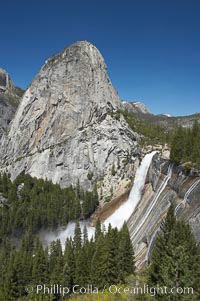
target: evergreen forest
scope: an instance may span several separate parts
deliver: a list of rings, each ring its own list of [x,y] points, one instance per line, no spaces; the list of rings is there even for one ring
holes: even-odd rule
[[[98,197],[97,190],[95,186],[92,192],[82,190],[79,184],[74,188],[71,186],[67,188],[61,189],[60,186],[49,181],[33,178],[27,174],[20,174],[13,183],[5,172],[4,174],[0,175],[0,206],[0,242],[6,237],[12,237],[10,236],[21,237],[28,231],[31,233],[35,234],[42,229],[54,229],[60,225],[64,226],[70,221],[89,217],[98,205]]]
[[[174,133],[172,137],[171,146],[171,152],[170,159],[177,164],[183,163],[184,162],[188,162],[188,164],[187,168],[194,166],[199,169],[200,167],[200,124],[196,121],[195,121],[192,128],[188,128],[178,127],[178,128]]]
[[[47,181],[38,180],[22,174],[12,183],[9,177],[4,174],[1,177],[1,237],[0,260],[0,301],[40,301],[44,300],[53,301],[67,300],[71,301],[128,300],[160,300],[167,301],[188,300],[193,301],[200,300],[200,248],[195,239],[189,226],[182,221],[178,221],[174,215],[174,208],[171,206],[158,234],[149,265],[141,271],[137,272],[134,262],[134,251],[132,246],[128,229],[125,223],[120,231],[110,225],[107,231],[102,227],[100,221],[96,222],[95,234],[93,238],[89,239],[86,227],[81,232],[79,220],[84,215],[82,198],[87,194],[91,200],[95,200],[96,192],[83,192],[78,184],[75,189],[71,187],[61,190],[59,186]],[[43,245],[37,234],[40,227],[54,227],[58,225],[51,221],[58,220],[51,214],[51,206],[49,210],[49,217],[45,219],[33,219],[29,224],[25,217],[38,208],[36,207],[40,201],[40,213],[46,210],[47,200],[55,200],[60,193],[62,197],[58,198],[58,203],[69,213],[71,208],[70,201],[72,199],[79,204],[79,215],[74,210],[72,215],[63,215],[64,210],[56,212],[60,217],[60,223],[68,221],[72,218],[77,220],[75,229],[74,238],[67,238],[64,249],[59,240],[52,242],[47,248]],[[25,215],[22,215],[25,201],[29,204]],[[14,219],[13,207],[15,211],[19,210],[18,219]],[[150,287],[148,293],[143,290],[146,286]],[[17,235],[19,239],[17,243],[13,238]],[[62,287],[67,288],[63,294]],[[55,285],[62,289],[55,289]],[[6,212],[6,221],[3,213]],[[169,290],[173,287],[173,293]],[[180,289],[186,289],[185,293]],[[5,228],[3,223],[7,223]],[[51,287],[53,291],[48,291]],[[43,196],[47,194],[48,198]]]
[[[67,300],[71,301],[130,300],[196,301],[200,299],[200,249],[189,226],[182,221],[176,219],[173,206],[171,206],[157,236],[150,261],[147,267],[138,273],[134,263],[134,252],[131,242],[128,229],[125,224],[120,231],[110,225],[107,231],[103,229],[99,221],[96,223],[95,236],[89,240],[86,226],[81,233],[79,220],[89,218],[99,204],[96,184],[91,191],[84,191],[78,182],[75,188],[71,186],[63,189],[58,185],[46,180],[33,178],[29,175],[22,173],[12,182],[9,174],[3,173],[0,177],[0,301],[56,301]],[[143,143],[169,143],[171,150],[170,161],[183,165],[185,169],[189,170],[193,167],[200,168],[200,123],[194,122],[192,129],[180,127],[168,130],[164,127],[158,125],[150,127],[133,120],[128,112],[122,112],[125,118],[135,131],[140,131],[144,136]],[[76,221],[75,234],[73,238],[67,238],[64,249],[59,240],[52,242],[47,248],[43,245],[38,236],[39,231],[43,229],[49,230],[68,225],[68,221]],[[48,294],[42,290],[36,294],[36,287],[39,284],[51,287],[56,284],[60,287],[67,287],[68,291],[63,296],[62,291],[54,291]],[[91,284],[94,292],[81,293],[79,289],[87,287]],[[141,289],[147,286],[153,290],[143,294]],[[174,289],[173,293],[169,291],[162,293],[165,287]],[[136,295],[131,292],[136,286],[139,291]],[[114,117],[118,119],[122,113],[118,111]],[[189,288],[188,292],[182,293],[181,288]],[[115,293],[110,291],[110,287],[116,288]]]
[[[186,171],[190,170],[193,166],[200,170],[200,125],[197,120],[194,121],[192,127],[187,127],[177,126],[176,118],[170,118],[171,122],[168,119],[163,121],[162,118],[159,121],[159,116],[155,116],[150,114],[142,114],[142,116],[133,113],[126,110],[119,110],[113,115],[118,121],[122,114],[129,126],[132,130],[142,135],[141,139],[139,143],[143,146],[147,145],[151,145],[162,144],[160,145],[168,144],[171,150],[170,153],[170,160],[178,165],[183,163],[187,163],[185,167]]]
[[[77,221],[75,231],[74,238],[67,238],[64,253],[61,244],[59,240],[52,242],[49,247],[44,248],[40,240],[29,232],[24,235],[19,248],[14,247],[6,237],[2,242],[0,252],[0,301],[4,301],[25,300],[29,301],[34,300],[62,300],[62,293],[57,290],[50,292],[42,289],[37,291],[37,286],[44,285],[49,288],[55,285],[69,288],[65,295],[69,297],[72,292],[78,294],[81,288],[90,285],[94,288],[102,289],[105,287],[119,283],[124,283],[127,276],[134,273],[134,258],[132,245],[130,239],[128,230],[126,225],[119,231],[109,226],[108,231],[102,230],[100,223],[97,222],[94,239],[89,240],[86,227],[82,233],[78,222]]]

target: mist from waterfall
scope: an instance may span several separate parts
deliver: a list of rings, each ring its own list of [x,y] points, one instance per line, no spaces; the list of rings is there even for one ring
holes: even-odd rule
[[[45,245],[49,245],[52,241],[60,240],[63,249],[64,251],[66,239],[72,237],[73,239],[76,223],[74,222],[69,222],[66,228],[65,229],[61,228],[56,231],[41,232],[40,235],[41,238]],[[88,234],[88,239],[90,240],[93,236],[94,238],[95,228],[91,226],[89,221],[87,220],[83,220],[85,221],[79,221],[79,222],[82,234],[85,226],[86,226]]]

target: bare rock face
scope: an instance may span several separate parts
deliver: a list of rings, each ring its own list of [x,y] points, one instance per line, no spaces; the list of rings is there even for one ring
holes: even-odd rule
[[[4,69],[0,68],[0,138],[8,129],[8,127],[15,114],[21,96],[23,91],[19,88],[15,86],[9,75]]]
[[[115,111],[122,108],[122,104],[108,77],[105,63],[102,56],[95,46],[88,42],[82,41],[74,44],[47,60],[25,93],[11,125],[10,132],[1,139],[1,161],[3,168],[10,172],[13,179],[23,170],[33,176],[50,179],[64,187],[70,184],[75,185],[78,179],[83,187],[88,188],[92,187],[92,181],[105,178],[108,180],[112,164],[121,166],[122,172],[120,176],[126,177],[127,168],[121,162],[129,156],[134,164],[134,154],[136,147],[138,135],[131,131],[123,118],[119,121],[112,117]],[[120,154],[121,165],[117,158]]]
[[[15,86],[14,85],[9,75],[4,69],[0,68],[0,92],[5,92],[6,90],[13,89],[11,88]]]
[[[146,114],[150,114],[150,112],[144,103],[140,102],[130,102],[122,101],[123,105],[124,109],[125,109],[133,113],[139,113]]]
[[[160,230],[160,226],[164,219],[171,203],[173,203],[175,208],[175,213],[178,219],[181,219],[190,224],[193,232],[197,241],[200,242],[200,234],[199,230],[200,224],[200,204],[199,200],[200,186],[200,179],[199,175],[195,176],[192,173],[186,174],[181,167],[174,166],[169,164],[169,161],[162,159],[161,155],[157,153],[154,157],[148,173],[142,197],[137,208],[133,213],[128,223],[132,242],[134,247],[137,266],[139,270],[145,263],[149,262],[156,237]]]
[[[14,107],[6,100],[5,95],[2,95],[2,93],[0,93],[0,137],[5,133],[15,113],[15,107]]]

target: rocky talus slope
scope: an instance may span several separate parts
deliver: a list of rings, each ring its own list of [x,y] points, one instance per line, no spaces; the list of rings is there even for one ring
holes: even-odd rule
[[[137,145],[138,135],[130,130],[124,119],[116,120],[113,113],[117,110],[122,109],[123,105],[109,79],[103,57],[94,45],[85,41],[80,41],[65,49],[47,60],[23,96],[8,134],[3,136],[1,142],[1,168],[10,172],[13,180],[22,170],[39,178],[51,179],[54,183],[58,183],[63,187],[70,185],[76,185],[78,180],[83,188],[91,188],[94,180],[99,182],[103,195],[115,187],[123,179],[129,179],[133,173],[135,161],[138,152]]]

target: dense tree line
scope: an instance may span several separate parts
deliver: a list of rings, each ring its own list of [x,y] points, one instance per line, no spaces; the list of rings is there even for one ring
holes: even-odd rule
[[[119,110],[114,114],[113,118],[114,116],[118,121],[120,117],[120,115],[123,115],[128,124],[131,129],[137,133],[142,135],[143,136],[141,139],[140,143],[145,145],[146,144],[160,144],[169,143],[171,139],[172,132],[173,132],[172,128],[169,128],[164,124],[157,122],[153,120],[152,122],[150,118],[144,119],[145,114],[142,119],[142,114],[141,116],[128,111],[129,110]],[[149,115],[148,113],[147,116]]]
[[[7,220],[3,219],[5,210],[10,211],[13,219],[12,207],[17,202],[27,202],[31,207],[26,211],[26,215],[34,208],[34,202],[38,202],[32,198],[33,190],[39,191],[38,199],[42,200],[43,192],[47,193],[50,200],[50,191],[60,192],[59,187],[48,182],[21,175],[13,184],[6,175],[1,175],[1,182],[1,230],[4,234],[1,239],[0,256],[0,301],[20,301],[61,300],[61,294],[43,295],[36,295],[34,291],[25,291],[26,286],[33,287],[37,284],[45,284],[49,286],[56,284],[69,288],[69,294],[73,291],[74,284],[85,287],[90,284],[101,289],[115,284],[125,288],[134,286],[128,276],[135,273],[133,249],[126,224],[120,231],[109,226],[108,231],[102,230],[100,222],[97,222],[94,239],[89,240],[86,227],[82,234],[78,221],[76,225],[74,238],[67,238],[64,253],[59,240],[52,242],[48,248],[44,248],[42,244],[35,234],[37,229],[25,224],[16,224],[9,229],[8,233],[15,233],[16,229],[23,229],[24,235],[20,245],[14,245],[10,239],[5,234],[7,230],[4,224],[8,226]],[[139,285],[147,284],[151,287],[185,288],[189,287],[194,289],[194,293],[185,294],[175,293],[164,294],[157,289],[153,299],[166,301],[184,300],[198,300],[200,292],[200,249],[188,225],[181,221],[176,220],[173,207],[170,208],[165,221],[161,226],[161,230],[157,238],[152,255],[150,266],[145,273],[144,279],[138,274]],[[107,290],[103,295],[106,300],[132,300],[133,296],[127,293],[113,295]],[[102,293],[96,295],[92,294],[81,296],[71,296],[72,300],[102,300]],[[76,189],[68,188],[75,201],[84,195],[78,182]],[[150,294],[134,296],[134,300],[153,300]],[[25,221],[26,216],[17,215]],[[83,215],[83,202],[80,207]],[[7,219],[11,217],[6,214]]]
[[[188,162],[193,163],[185,167],[188,169],[193,165],[200,169],[200,125],[196,119],[191,129],[178,126],[172,121],[171,127],[167,124],[160,122],[159,120],[155,121],[156,116],[151,120],[150,115],[148,114],[142,117],[135,114],[126,110],[119,110],[113,115],[118,121],[122,114],[132,130],[142,135],[141,140],[138,142],[143,145],[163,144],[168,143],[171,147],[170,159],[177,164]]]
[[[116,283],[128,287],[127,276],[134,273],[134,260],[133,251],[127,227],[125,225],[120,232],[110,226],[107,232],[102,230],[99,221],[96,226],[95,238],[89,240],[86,228],[82,232],[77,221],[74,238],[67,239],[64,253],[59,240],[51,243],[50,247],[45,248],[35,234],[42,228],[55,228],[60,225],[66,225],[69,221],[89,217],[98,204],[98,198],[96,186],[92,192],[83,191],[78,181],[76,188],[70,187],[63,189],[49,181],[39,180],[23,174],[19,175],[13,183],[7,174],[1,174],[0,179],[0,301],[12,301],[17,300],[21,301],[60,300],[61,295],[57,294],[52,296],[36,296],[34,292],[26,292],[24,287],[42,283],[48,285],[59,284],[69,288],[70,293],[74,285],[85,286],[89,283],[100,289]],[[184,300],[199,301],[200,289],[200,249],[188,225],[181,221],[176,220],[173,207],[170,208],[165,221],[161,226],[161,230],[156,240],[149,268],[145,273],[145,284],[154,287],[190,287],[194,288],[194,294],[163,294],[157,290],[153,299],[167,301]],[[171,144],[171,160],[177,163],[190,161],[200,168],[200,126],[196,121],[191,129],[179,128],[173,134]],[[126,294],[114,296],[105,291],[104,296],[106,300],[132,300],[133,296]],[[102,300],[102,294],[95,297],[93,294],[77,297],[73,295],[71,300]],[[134,300],[152,300],[152,296],[144,295],[142,296],[134,296]],[[17,236],[22,238],[20,246],[11,243],[12,238]],[[146,134],[149,138],[155,134],[154,130]],[[143,134],[146,128],[142,128]],[[137,279],[141,280],[140,274]],[[159,134],[162,136],[162,129]]]
[[[82,190],[79,184],[74,188],[71,186],[62,190],[59,185],[53,184],[49,181],[33,178],[29,175],[22,174],[17,177],[13,183],[6,173],[0,175],[0,243],[3,238],[12,234],[16,236],[22,236],[26,232],[36,233],[42,228],[55,228],[60,225],[66,225],[69,221],[90,216],[98,205],[98,196],[96,186],[92,192]]]
[[[142,135],[143,135],[140,142],[142,144],[163,144],[167,143],[171,146],[170,159],[177,164],[188,162],[192,163],[185,167],[187,169],[191,168],[193,165],[200,169],[200,125],[196,119],[194,122],[192,128],[186,128],[179,126],[177,128],[176,124],[170,126],[172,127],[167,127],[167,125],[156,122],[149,119],[141,118],[137,117],[137,115],[126,110],[120,110],[115,113],[114,118],[119,119],[121,114],[122,114],[130,127],[134,131]]]
[[[119,301],[123,300],[130,301],[134,300],[147,301],[157,300],[168,301],[195,301],[200,300],[200,247],[191,231],[190,226],[182,221],[175,219],[173,206],[171,206],[165,220],[161,225],[161,229],[156,239],[149,267],[136,274],[136,278],[131,276],[126,279],[125,287],[120,284],[117,286],[121,288],[121,293],[112,294],[109,290],[105,291],[102,299],[102,294],[88,294],[84,296],[72,296],[69,301],[95,301],[108,300]],[[139,293],[133,294],[130,293],[132,288],[135,287],[136,280],[137,278],[137,287]],[[144,293],[144,286],[149,287],[148,292]],[[174,289],[171,293],[170,289]]]
[[[190,162],[195,163],[198,168],[200,168],[200,124],[196,121],[195,121],[192,128],[185,128],[179,127],[175,132],[172,139],[171,146],[171,160],[178,164],[182,162]]]
[[[59,240],[52,242],[49,248],[44,249],[40,241],[29,232],[24,236],[19,249],[13,248],[7,238],[3,242],[0,251],[0,301],[29,300],[46,300],[42,291],[40,295],[31,290],[26,291],[25,287],[33,287],[36,285],[45,284],[49,287],[55,284],[62,285],[69,288],[69,294],[75,285],[86,287],[90,284],[99,289],[112,284],[124,283],[127,276],[134,273],[134,263],[133,250],[127,227],[124,225],[121,231],[114,229],[110,226],[106,232],[101,229],[100,223],[97,223],[95,234],[95,239],[89,240],[86,227],[82,234],[78,221],[75,230],[74,238],[67,239],[64,252],[62,252],[61,244]],[[60,300],[61,295],[56,293],[47,295],[48,300]]]
[[[186,301],[199,300],[200,296],[200,248],[195,239],[189,226],[182,221],[178,221],[174,215],[174,209],[172,205],[169,210],[165,221],[161,228],[161,231],[158,236],[153,250],[150,268],[148,273],[149,283],[152,286],[166,287],[171,288],[180,288],[178,291],[174,290],[173,293],[165,294],[158,290],[155,299],[165,301],[169,300],[174,301],[182,300]],[[181,294],[181,288],[189,288],[193,288],[194,291],[186,294]]]

